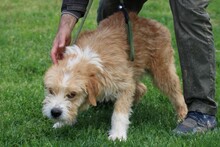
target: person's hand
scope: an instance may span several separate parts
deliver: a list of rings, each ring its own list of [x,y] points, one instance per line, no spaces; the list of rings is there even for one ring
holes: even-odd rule
[[[59,28],[55,38],[53,44],[51,51],[51,57],[54,64],[57,64],[59,59],[60,61],[63,57],[63,54],[65,50],[65,47],[71,43],[71,33],[77,21],[77,20],[74,16],[67,14],[63,14],[61,18]]]

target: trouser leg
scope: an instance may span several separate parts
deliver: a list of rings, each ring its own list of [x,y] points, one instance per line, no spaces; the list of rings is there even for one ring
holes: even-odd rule
[[[113,13],[118,11],[118,7],[120,3],[120,0],[100,0],[99,5],[97,18],[97,22],[99,22],[103,19],[113,14]],[[125,6],[129,11],[133,11],[139,13],[143,5],[147,0],[124,0]]]
[[[208,0],[170,0],[170,5],[172,10],[177,43],[181,65],[183,80],[183,88],[185,100],[187,104],[189,111],[196,111],[212,115],[215,115],[217,110],[217,105],[214,100],[215,92],[215,51],[212,31],[212,27],[210,22],[210,18],[208,14],[205,9],[208,5]]]

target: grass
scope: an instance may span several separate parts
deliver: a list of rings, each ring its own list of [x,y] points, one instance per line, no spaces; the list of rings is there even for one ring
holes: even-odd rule
[[[44,73],[51,64],[49,53],[54,37],[56,33],[60,15],[60,0],[40,0],[36,1],[22,0],[2,0],[0,7],[0,86],[0,146],[97,146],[192,146],[219,146],[219,142],[220,134],[219,129],[205,134],[179,137],[172,134],[171,131],[176,125],[175,113],[166,97],[159,93],[159,91],[152,86],[150,79],[147,78],[143,80],[148,86],[148,92],[143,99],[141,103],[134,107],[129,130],[127,142],[112,142],[107,140],[107,131],[110,127],[110,123],[112,107],[107,105],[101,105],[81,114],[78,119],[78,123],[73,127],[66,127],[56,130],[52,129],[52,122],[42,116],[42,101],[44,97],[43,78]],[[158,20],[169,28],[172,34],[172,39],[173,45],[176,51],[176,46],[173,28],[172,16],[169,7],[168,1],[160,0],[154,1],[149,1],[145,6],[140,15]],[[216,101],[220,103],[220,71],[220,27],[220,8],[219,10],[220,1],[212,0],[208,8],[211,18],[215,40],[216,50],[217,73],[216,94]],[[96,26],[96,10],[98,3],[96,0],[87,19],[84,29],[94,29]],[[180,75],[180,70],[177,51],[175,55],[178,75]],[[220,118],[220,113],[218,113],[216,118]]]

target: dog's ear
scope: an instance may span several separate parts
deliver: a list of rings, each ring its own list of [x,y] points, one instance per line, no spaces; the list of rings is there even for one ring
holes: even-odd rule
[[[91,75],[89,79],[89,81],[87,85],[88,99],[91,105],[96,106],[97,105],[96,100],[97,95],[98,97],[99,88],[98,90],[98,85],[96,79],[94,75]]]

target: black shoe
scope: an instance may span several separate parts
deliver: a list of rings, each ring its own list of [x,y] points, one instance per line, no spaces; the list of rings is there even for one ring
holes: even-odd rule
[[[216,117],[215,116],[207,115],[204,114],[199,112],[191,111],[190,113],[189,111],[186,117],[173,131],[173,133],[180,135],[191,134],[198,133],[202,133],[206,132],[210,130],[213,130],[217,125]]]

